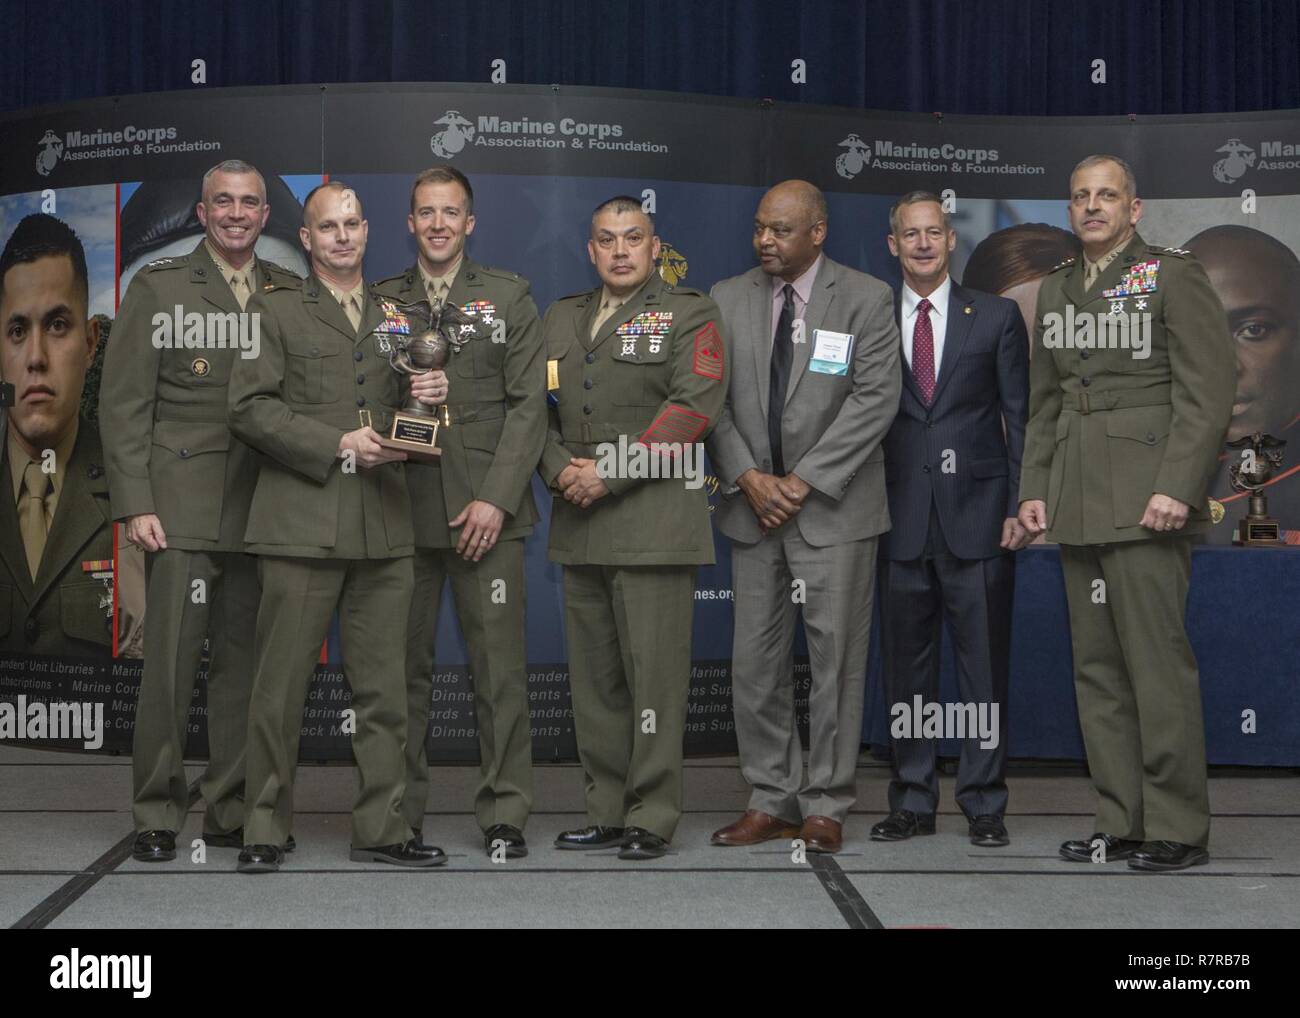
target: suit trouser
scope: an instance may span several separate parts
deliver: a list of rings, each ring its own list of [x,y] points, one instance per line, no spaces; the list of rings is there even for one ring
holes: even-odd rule
[[[967,818],[1005,814],[1008,796],[1005,775],[1008,742],[1007,707],[1012,605],[1015,575],[1015,556],[1006,553],[983,559],[962,559],[952,554],[932,506],[926,546],[921,559],[880,562],[883,595],[881,627],[885,690],[889,705],[905,704],[911,712],[917,695],[927,704],[939,702],[940,655],[943,620],[948,619],[955,652],[959,695],[964,704],[987,705],[986,711],[997,711],[997,744],[985,749],[976,733],[962,740],[955,799]],[[889,808],[933,815],[938,809],[939,787],[935,766],[937,739],[891,737],[893,776],[889,791]]]
[[[203,830],[208,833],[228,833],[242,825],[248,709],[253,677],[253,649],[247,636],[255,626],[260,596],[255,558],[239,552],[210,552],[169,549],[146,554],[146,598],[143,671],[133,734],[133,818],[137,831],[158,829],[180,831],[190,804],[183,761],[189,715],[206,635],[210,638],[207,695],[209,762],[199,786],[207,804]]]
[[[876,537],[824,547],[809,546],[793,523],[751,545],[732,543],[732,565],[735,613],[732,677],[733,700],[742,775],[752,788],[749,806],[794,824],[811,815],[825,816],[842,823],[856,798],[855,773],[860,744],[874,584]],[[795,714],[793,651],[796,618],[801,606],[810,657],[809,731],[810,741],[806,782]],[[802,589],[802,605],[795,602]]]
[[[1060,546],[1070,616],[1077,702],[1089,767],[1099,800],[1095,831],[1133,840],[1166,840],[1203,847],[1209,842],[1209,811],[1203,717],[1197,665],[1185,632],[1185,608],[1190,576],[1190,537],[1163,538],[1090,546]]]
[[[406,748],[406,788],[402,809],[409,826],[421,830],[428,796],[429,770],[427,747],[436,624],[444,582],[449,576],[460,629],[468,647],[479,737],[480,777],[475,796],[475,813],[482,831],[502,822],[523,829],[529,815],[533,788],[525,639],[526,594],[523,538],[500,540],[478,563],[468,562],[453,549],[417,550],[414,560],[414,593],[410,607],[406,654],[406,686],[408,706],[408,730]]]
[[[405,771],[406,709],[403,672],[406,625],[413,585],[411,557],[374,560],[342,560],[261,556],[258,561],[264,594],[256,626],[256,666],[249,718],[245,844],[284,845],[291,831],[293,788],[304,707],[331,616],[338,609],[344,674],[351,688],[355,723],[352,747],[359,774],[359,788],[352,813],[352,846],[370,848],[408,841],[412,833],[400,813]]]
[[[587,813],[591,824],[616,827],[637,826],[671,841],[682,812],[683,744],[690,680],[695,566],[612,566],[564,565],[565,620],[577,746],[584,772]]]

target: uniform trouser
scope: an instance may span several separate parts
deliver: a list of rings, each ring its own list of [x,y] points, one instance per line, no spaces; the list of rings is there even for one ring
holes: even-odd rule
[[[1185,632],[1185,608],[1190,576],[1190,539],[1183,536],[1091,546],[1060,546],[1070,616],[1077,702],[1089,767],[1099,800],[1095,831],[1133,840],[1166,840],[1203,847],[1209,842],[1209,812],[1203,718],[1197,665]]]
[[[881,626],[885,689],[888,705],[905,704],[911,713],[918,695],[924,704],[939,703],[940,652],[943,620],[948,620],[955,652],[958,689],[962,704],[976,705],[976,717],[991,718],[996,711],[996,744],[984,748],[981,736],[970,730],[962,741],[956,786],[956,801],[967,818],[1005,815],[1008,796],[1005,775],[1008,739],[1007,710],[1012,605],[1015,575],[1015,557],[1005,553],[982,559],[960,559],[950,551],[933,508],[923,556],[910,561],[880,561],[883,596]],[[893,777],[889,791],[889,808],[929,815],[937,812],[939,793],[936,764],[937,739],[891,737]]]
[[[855,772],[861,739],[877,540],[873,538],[818,548],[808,544],[793,524],[751,545],[732,543],[732,565],[735,611],[732,677],[733,702],[742,775],[752,788],[749,806],[794,824],[809,816],[825,816],[842,823],[856,798]],[[810,657],[809,750],[806,781],[795,714],[793,650],[796,619],[801,609]]]
[[[690,680],[695,566],[631,566],[568,565],[564,567],[565,619],[577,746],[584,772],[587,813],[591,824],[615,827],[636,826],[671,841],[682,811],[683,745]]]
[[[143,673],[136,714],[133,741],[133,818],[137,830],[182,830],[189,803],[183,759],[189,714],[205,637],[210,636],[207,696],[209,763],[199,786],[206,805],[204,832],[227,834],[242,825],[248,709],[253,673],[253,649],[247,637],[255,625],[260,597],[255,558],[239,552],[209,552],[168,549],[147,554]]]
[[[403,674],[406,625],[413,585],[411,557],[376,560],[340,560],[262,556],[258,561],[264,597],[257,617],[255,677],[249,716],[246,811],[244,841],[248,845],[284,845],[292,829],[293,789],[303,712],[323,641],[335,608],[339,611],[341,655],[355,713],[352,749],[359,773],[359,787],[352,814],[352,845],[356,848],[373,848],[407,841],[412,835],[400,812],[405,772],[406,709]]]
[[[497,824],[508,824],[523,829],[529,815],[533,787],[525,641],[525,613],[524,540],[518,538],[499,541],[478,563],[468,562],[453,549],[417,550],[414,561],[414,592],[410,608],[406,654],[406,686],[408,706],[408,729],[406,749],[406,787],[402,810],[410,827],[421,830],[427,801],[429,778],[427,744],[434,657],[434,638],[443,584],[449,576],[459,624],[468,649],[479,737],[480,777],[475,797],[476,818],[483,832]]]

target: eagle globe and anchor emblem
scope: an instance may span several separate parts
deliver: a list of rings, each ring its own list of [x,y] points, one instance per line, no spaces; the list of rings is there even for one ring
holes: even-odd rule
[[[38,143],[41,147],[36,159],[36,170],[42,176],[48,176],[56,166],[64,151],[64,142],[51,130],[47,130]]]
[[[871,155],[870,146],[855,133],[850,133],[838,146],[847,149],[835,159],[835,166],[837,174],[846,179],[853,179],[866,167]]]
[[[473,123],[458,111],[450,110],[433,123],[443,128],[431,137],[431,151],[440,158],[450,159],[463,150],[466,144],[472,141],[475,131]]]
[[[1214,163],[1212,171],[1214,178],[1221,183],[1230,183],[1240,178],[1256,161],[1256,151],[1239,139],[1233,138],[1215,151],[1225,155]]]

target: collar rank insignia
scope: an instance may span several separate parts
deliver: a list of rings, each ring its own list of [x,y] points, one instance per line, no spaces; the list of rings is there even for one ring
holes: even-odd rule
[[[1154,293],[1157,289],[1157,280],[1160,263],[1158,259],[1137,263],[1130,267],[1115,287],[1103,291],[1103,296],[1110,298],[1120,298],[1132,295]]]

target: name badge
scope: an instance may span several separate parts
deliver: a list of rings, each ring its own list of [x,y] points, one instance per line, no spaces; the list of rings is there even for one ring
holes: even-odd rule
[[[553,391],[559,389],[559,383],[558,360],[553,359],[547,361],[547,387],[548,391]]]
[[[814,345],[809,368],[815,372],[834,375],[846,375],[854,340],[853,334],[834,332],[814,329]]]

